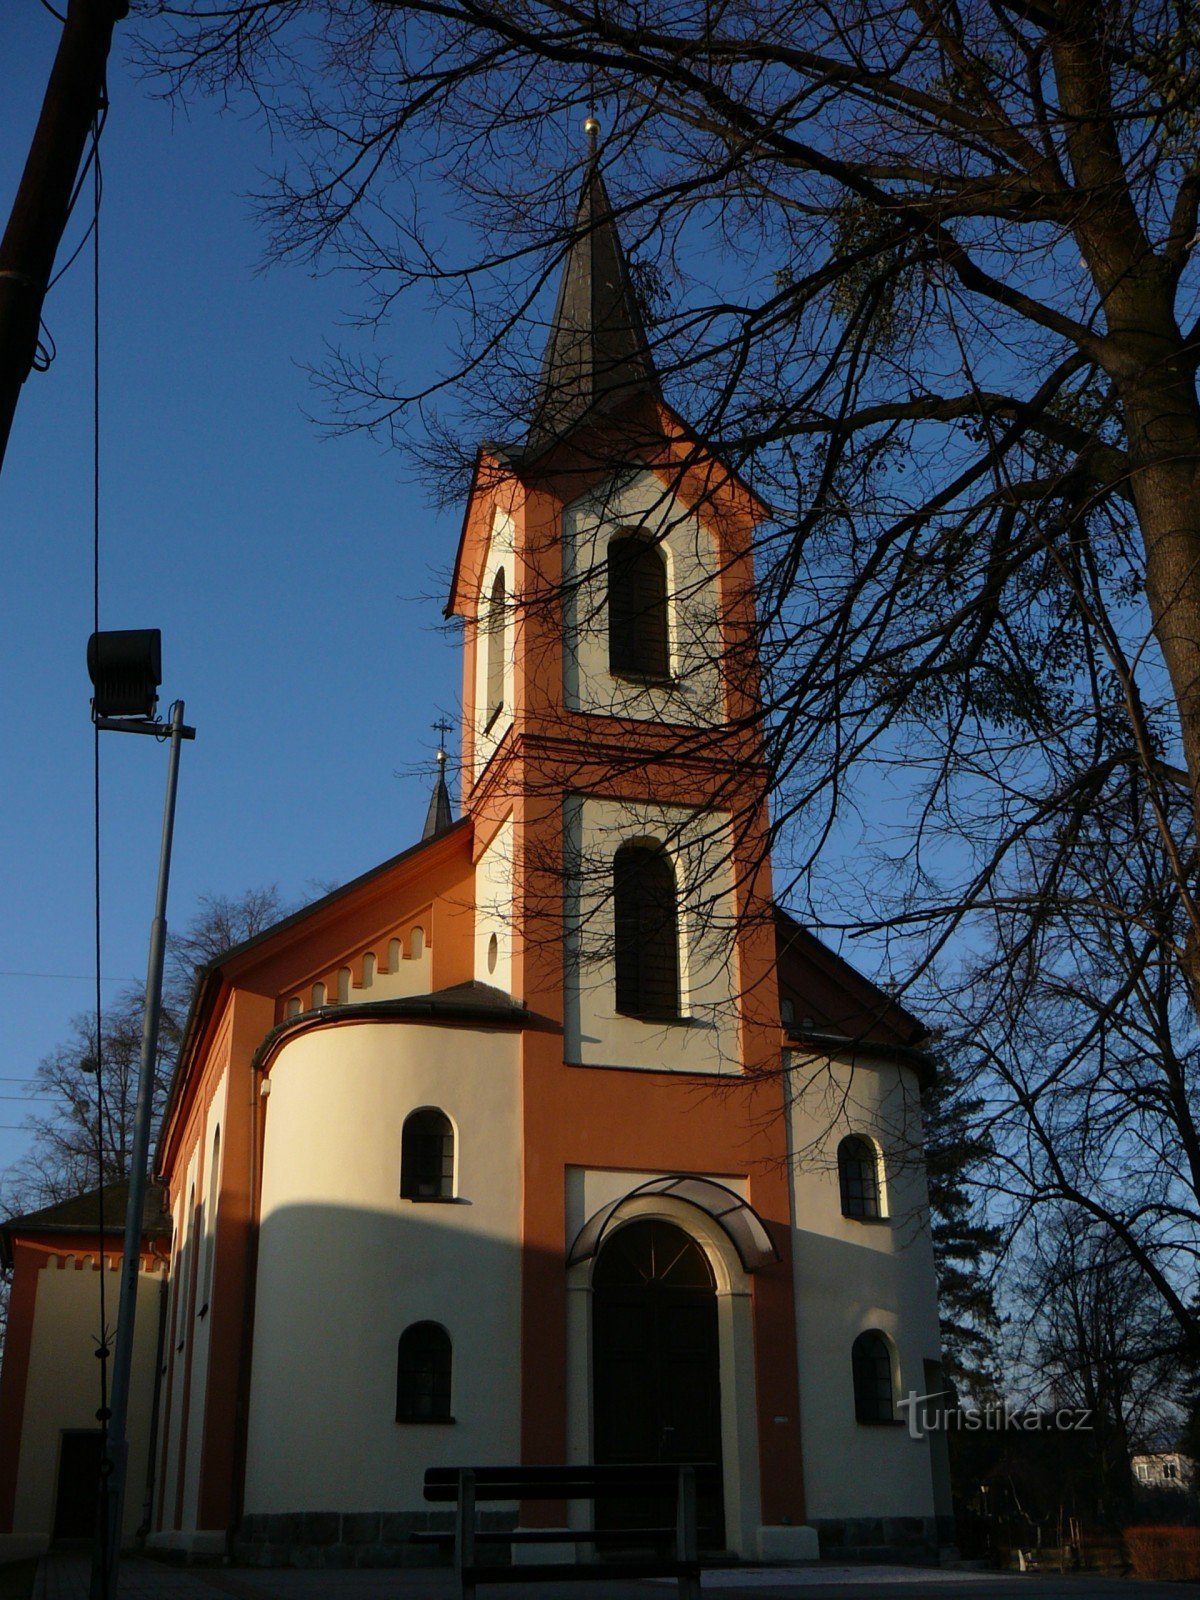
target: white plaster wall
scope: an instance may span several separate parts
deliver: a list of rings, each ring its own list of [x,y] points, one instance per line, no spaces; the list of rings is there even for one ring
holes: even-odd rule
[[[899,1395],[924,1388],[924,1362],[940,1359],[935,1280],[923,1162],[918,1082],[910,1069],[882,1061],[849,1062],[796,1054],[786,1057],[790,1101],[789,1138],[792,1167],[793,1239],[803,1451],[808,1514],[812,1519],[887,1516],[933,1516],[935,1509],[929,1440],[912,1440],[906,1427],[862,1424],[855,1420],[850,1348],[859,1332],[876,1327],[891,1338],[899,1356]],[[836,1162],[837,1144],[849,1133],[867,1134],[882,1146],[886,1176],[886,1220],[871,1223],[842,1216]]]
[[[208,1379],[211,1316],[207,1312],[206,1267],[214,1235],[216,1198],[211,1162],[214,1133],[218,1126],[225,1127],[228,1072],[222,1076],[207,1112],[202,1142],[204,1199],[200,1227],[195,1240],[197,1271],[195,1294],[190,1309],[191,1372],[189,1394],[183,1503],[181,1527],[186,1533],[198,1526],[198,1505]]]
[[[513,720],[514,678],[515,596],[514,521],[508,513],[498,508],[494,513],[492,530],[481,586],[476,599],[476,616],[471,625],[475,637],[474,746],[474,777],[479,776]],[[495,722],[488,729],[487,682],[488,635],[487,628],[488,604],[495,575],[502,567],[504,571],[507,612],[505,630],[503,708]]]
[[[725,720],[720,665],[721,643],[718,606],[719,559],[716,539],[650,471],[618,476],[564,508],[562,542],[566,593],[564,655],[564,696],[569,709],[675,723],[709,725]],[[667,565],[672,684],[641,684],[612,676],[608,668],[607,547],[614,534],[635,529],[655,539]]]
[[[606,1233],[635,1218],[654,1217],[676,1224],[701,1244],[712,1268],[717,1290],[720,1359],[721,1423],[726,1538],[729,1548],[749,1559],[757,1557],[761,1519],[758,1460],[758,1434],[751,1287],[733,1245],[718,1225],[699,1209],[669,1197],[650,1195],[631,1200],[615,1214]],[[568,1276],[568,1453],[571,1461],[592,1460],[591,1301],[592,1260],[572,1268]],[[568,1249],[585,1222],[601,1208],[662,1173],[610,1171],[568,1167],[566,1177],[566,1234]],[[747,1181],[720,1176],[713,1179],[746,1199]]]
[[[170,1280],[169,1317],[164,1355],[167,1370],[163,1377],[165,1457],[161,1507],[156,1509],[156,1523],[161,1519],[166,1530],[175,1528],[184,1401],[186,1359],[190,1337],[189,1285],[191,1257],[195,1247],[193,1214],[188,1202],[196,1179],[198,1152],[192,1152],[184,1181],[176,1198]]]
[[[510,816],[502,825],[476,865],[475,884],[474,974],[477,981],[512,992],[513,881],[514,851],[513,824]],[[496,959],[493,967],[489,962],[489,948],[493,936],[496,940]]]
[[[19,1473],[14,1511],[14,1534],[48,1540],[52,1531],[62,1430],[97,1429],[96,1412],[99,1402],[99,1364],[94,1355],[100,1323],[100,1270],[92,1257],[66,1259],[63,1265],[52,1263],[39,1270],[20,1445]],[[162,1269],[139,1274],[128,1427],[130,1450],[122,1539],[130,1542],[143,1517]],[[114,1331],[122,1271],[119,1265],[105,1272],[106,1316]]]
[[[310,1510],[423,1510],[423,1472],[429,1465],[519,1458],[520,1218],[521,1167],[517,1036],[476,1030],[367,1023],[310,1032],[284,1045],[273,1065],[266,1121],[245,1509],[252,1513]],[[395,1423],[397,1343],[403,1328],[423,1319],[443,1323],[453,1339],[453,1425]],[[428,1104],[445,1110],[458,1134],[456,1201],[418,1204],[399,1197],[401,1130],[408,1111]]]
[[[566,1060],[574,1063],[714,1073],[739,1071],[736,997],[739,993],[728,823],[724,814],[703,814],[683,808],[570,796],[564,801],[565,878],[564,1015]],[[613,955],[612,860],[623,843],[645,840],[661,843],[673,861],[680,898],[680,954],[681,1022],[647,1021],[616,1012]]]

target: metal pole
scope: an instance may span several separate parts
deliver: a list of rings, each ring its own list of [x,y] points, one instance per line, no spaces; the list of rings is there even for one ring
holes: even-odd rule
[[[38,122],[8,224],[0,241],[0,467],[21,389],[35,359],[42,306],[58,247],[68,218],[71,197],[90,128],[100,106],[115,22],[127,15],[129,0],[69,0],[65,23]]]
[[[154,919],[151,930],[138,1087],[131,1155],[122,1272],[119,1291],[106,1456],[104,1463],[106,1537],[93,1554],[91,1600],[115,1600],[128,1461],[127,1424],[142,1233],[167,926],[166,912],[181,741],[185,735],[183,701],[175,702],[170,725],[170,748]]]

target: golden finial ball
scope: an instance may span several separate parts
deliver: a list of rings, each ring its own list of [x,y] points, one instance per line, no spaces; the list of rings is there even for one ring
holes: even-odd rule
[[[593,116],[589,115],[585,120],[583,124],[583,128],[586,135],[590,138],[597,138],[600,132],[600,125],[597,119]]]

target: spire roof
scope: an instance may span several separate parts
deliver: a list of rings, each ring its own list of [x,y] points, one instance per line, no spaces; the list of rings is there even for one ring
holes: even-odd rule
[[[527,441],[527,452],[533,456],[563,438],[596,413],[638,391],[658,396],[659,384],[606,188],[599,169],[594,140],[596,124],[589,119],[588,131],[592,146],[541,369],[534,419]]]
[[[437,778],[428,808],[421,841],[428,841],[452,826],[454,821],[450,797],[445,776],[446,753],[444,748],[439,746],[436,759],[438,764]]]

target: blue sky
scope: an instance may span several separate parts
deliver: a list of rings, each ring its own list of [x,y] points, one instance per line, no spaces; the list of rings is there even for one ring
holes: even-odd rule
[[[184,750],[169,921],[185,923],[199,895],[273,883],[293,902],[312,897],[317,881],[343,881],[416,840],[424,817],[439,713],[457,715],[458,645],[443,632],[440,601],[457,539],[458,513],[435,514],[397,456],[365,437],[325,438],[304,413],[318,406],[304,369],[337,337],[350,292],[342,279],[284,266],[261,271],[263,242],[249,201],[272,157],[252,124],[200,103],[185,118],[157,100],[127,70],[118,29],[103,150],[105,193],[102,224],[102,627],[159,627],[163,632],[164,704],[181,695],[199,738]],[[91,1000],[92,748],[85,652],[91,625],[91,246],[48,298],[45,317],[59,350],[51,370],[26,382],[0,484],[0,523],[7,563],[0,599],[0,788],[8,838],[0,872],[0,1170],[24,1150],[22,1082]],[[107,993],[144,975],[166,756],[154,742],[110,735],[102,741],[104,969]],[[60,28],[36,0],[6,6],[0,70],[0,214],[6,219],[32,133]],[[433,373],[453,330],[428,317],[402,328],[407,371]]]

